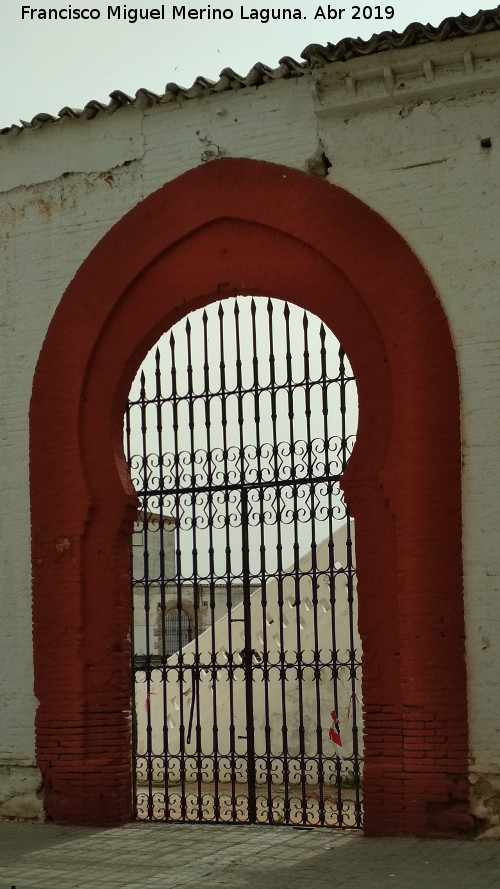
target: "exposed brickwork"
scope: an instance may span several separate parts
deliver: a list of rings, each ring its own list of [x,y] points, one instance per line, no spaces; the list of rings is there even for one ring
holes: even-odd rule
[[[356,521],[359,621],[363,644],[363,690],[365,713],[365,832],[453,835],[471,826],[467,810],[467,722],[461,560],[459,397],[454,352],[445,317],[430,282],[408,247],[388,224],[345,191],[284,167],[245,160],[218,160],[175,180],[134,208],[98,244],[67,289],[52,322],[37,366],[31,412],[31,455],[36,693],[40,701],[37,719],[38,762],[46,780],[46,806],[50,817],[75,823],[118,823],[130,818],[129,657],[129,576],[127,547],[136,501],[128,481],[121,442],[123,409],[130,382],[141,357],[162,331],[189,310],[220,296],[243,292],[286,297],[321,316],[343,343],[356,375],[360,412],[357,443],[342,484]],[[54,406],[49,428],[44,407],[49,392]]]

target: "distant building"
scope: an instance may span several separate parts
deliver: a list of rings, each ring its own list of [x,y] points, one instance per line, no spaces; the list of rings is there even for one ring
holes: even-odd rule
[[[140,657],[144,655],[169,655],[182,648],[220,619],[227,611],[229,602],[232,609],[243,600],[243,586],[233,582],[228,590],[227,584],[197,584],[181,579],[176,581],[175,544],[175,520],[171,517],[161,517],[155,513],[148,513],[145,522],[144,513],[140,510],[132,537],[133,607],[134,615],[134,654]],[[254,583],[250,589],[257,589]]]

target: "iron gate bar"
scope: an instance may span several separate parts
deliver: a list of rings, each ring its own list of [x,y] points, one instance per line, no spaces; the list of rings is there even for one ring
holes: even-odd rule
[[[202,485],[196,485],[196,492],[209,494],[231,492],[235,493],[241,491],[241,485],[235,483],[231,483],[226,485],[222,484]],[[304,485],[305,480],[300,477],[297,481],[292,481],[288,479],[284,480],[278,480],[271,486],[276,489],[287,488],[299,488]],[[315,485],[320,482],[329,483],[339,482],[341,474],[336,475],[321,475],[313,477]],[[263,492],[270,487],[269,482],[262,482],[252,481],[251,485],[244,486],[253,490],[258,490]],[[159,495],[166,491],[158,486],[148,489],[148,496]],[[188,493],[194,489],[189,487],[179,487],[180,492]]]
[[[252,680],[252,632],[251,623],[249,543],[248,526],[248,492],[245,482],[245,470],[244,457],[245,445],[243,395],[242,366],[238,303],[235,302],[234,312],[235,318],[237,393],[240,459],[241,513],[241,532],[243,599],[244,627],[244,641],[243,664],[245,683],[246,723],[247,784],[248,802],[248,821],[253,824],[256,819],[256,794],[255,790],[256,778],[254,733],[254,714]],[[257,414],[255,419],[258,442],[259,430]],[[254,375],[256,370],[254,359]]]
[[[361,826],[359,742],[357,732],[357,673],[354,574],[350,520],[347,510],[346,566],[336,564],[333,537],[339,513],[334,491],[351,451],[346,426],[346,385],[354,379],[346,370],[343,350],[339,349],[339,373],[328,377],[325,327],[319,327],[320,374],[312,376],[308,315],[302,315],[303,352],[300,383],[294,380],[290,307],[283,305],[286,379],[277,382],[273,302],[267,300],[268,384],[262,384],[259,371],[260,338],[255,299],[250,300],[250,380],[244,379],[239,302],[234,302],[235,385],[227,385],[225,349],[225,315],[222,303],[218,305],[219,351],[218,385],[211,390],[209,320],[206,310],[202,316],[202,368],[195,375],[191,320],[186,319],[186,391],[178,391],[175,335],[170,334],[171,392],[163,395],[160,350],[155,351],[155,398],[148,398],[143,371],[138,398],[129,400],[125,422],[126,453],[141,498],[145,547],[142,577],[133,581],[136,589],[144,588],[144,654],[134,654],[134,676],[143,676],[146,689],[145,754],[134,753],[144,778],[134,784],[136,795],[145,781],[147,820],[230,820],[303,822],[331,823],[331,796],[327,794],[325,764],[334,765],[337,826]],[[348,669],[353,724],[351,765],[355,794],[353,819],[344,812],[343,765],[339,755],[325,752],[322,689],[327,669],[335,713],[339,713],[339,675]],[[335,612],[337,580],[346,577],[349,632],[347,660],[339,658]],[[226,588],[227,663],[219,663],[216,623],[216,585],[222,579]],[[165,644],[167,591],[174,585],[178,619],[178,653],[169,659]],[[324,579],[329,589],[331,640],[330,657],[321,646],[318,591]],[[184,653],[181,620],[186,584],[191,584],[194,638]],[[295,652],[292,661],[286,647],[285,595],[290,582],[295,619]],[[245,691],[246,749],[242,755],[237,728],[238,674],[243,672]],[[219,737],[219,676],[227,683],[229,749]],[[208,582],[210,650],[200,649],[201,612],[200,586]],[[169,722],[171,710],[167,689],[173,674],[177,675],[179,720],[177,753]],[[270,693],[276,679],[281,713],[281,750],[274,748]],[[341,436],[329,435],[330,392],[333,385],[340,391]],[[205,676],[211,676],[211,750],[201,721],[206,718],[201,692]],[[270,640],[268,582],[275,582],[278,619],[275,650]],[[174,521],[175,571],[168,574],[164,520],[171,515]],[[159,588],[160,637],[157,654],[151,650],[152,608],[154,589]],[[140,411],[142,458],[133,463],[131,411]],[[151,696],[157,693],[159,675],[161,688],[162,751],[153,725]],[[147,413],[154,403],[159,455],[148,453]],[[315,753],[305,737],[311,717],[305,710],[306,681],[313,692]],[[252,622],[257,613],[253,581],[260,583],[260,654],[254,650]],[[328,565],[318,564],[318,528],[327,521]],[[312,649],[306,658],[301,622],[306,611],[312,611]],[[310,565],[301,567],[301,525],[309,520]],[[263,738],[257,753],[255,740],[254,697],[259,688]],[[261,436],[263,396],[268,397],[271,440],[267,445]],[[171,413],[173,451],[166,453],[163,444],[165,408]],[[243,618],[232,617],[234,581],[241,581]],[[292,565],[285,570],[283,524],[291,528]],[[315,439],[312,422],[319,389],[323,435]],[[286,402],[288,441],[280,443],[278,425],[284,396]],[[158,576],[152,574],[149,558],[155,532],[159,535]],[[189,452],[180,448],[181,411],[187,410]],[[274,566],[266,564],[267,530],[275,527]],[[243,619],[244,647],[238,658],[232,624]],[[253,406],[253,435],[247,440],[249,417],[245,410],[249,397]],[[224,571],[216,554],[220,530],[224,538]],[[198,404],[203,413],[204,447],[199,447]],[[202,778],[212,776],[213,796],[209,805]],[[239,528],[241,556],[234,561],[233,535]],[[134,745],[138,746],[137,700],[134,689]],[[182,687],[190,675],[191,697],[187,710]],[[290,752],[290,728],[297,732],[297,753]],[[150,529],[147,517],[157,510],[158,532]],[[296,717],[292,719],[291,685],[297,690]],[[232,789],[228,803],[221,777],[225,773]],[[162,774],[163,810],[159,809],[158,774]],[[308,789],[316,780],[317,800],[312,806]],[[281,778],[281,797],[273,795],[273,781]],[[231,405],[236,401],[237,427],[231,426]],[[189,556],[182,541],[190,528],[191,546]],[[194,763],[196,794],[190,793],[189,784]],[[305,599],[300,587],[307,581],[313,592]],[[246,795],[239,793],[237,783],[245,775]],[[296,434],[297,424],[305,426],[305,440]],[[250,543],[250,528],[257,528],[255,545]],[[203,570],[198,557],[205,551]],[[236,428],[238,444],[232,444]]]
[[[215,819],[218,820],[220,816],[219,785],[219,755],[217,721],[217,679],[216,679],[215,665],[212,671],[212,686],[213,690],[212,705],[212,737],[214,772],[214,809]],[[212,450],[211,444],[210,419],[210,388],[208,342],[208,317],[205,309],[203,316],[203,355],[204,359],[203,368],[205,404],[206,450],[209,455]],[[208,525],[209,539],[209,574],[212,579],[215,573],[212,498],[208,500],[209,508]],[[215,591],[212,583],[210,591],[210,606],[212,611],[211,630],[212,645],[210,650],[215,651]],[[212,467],[210,462],[207,469],[208,474],[209,488],[212,484]]]
[[[356,788],[355,808],[356,814],[356,821],[361,820],[361,804],[359,792],[360,778],[360,763],[357,721],[356,668],[354,653],[355,644],[354,637],[354,621],[353,616],[354,594],[354,587],[352,566],[353,560],[350,509],[346,507],[346,518],[347,530],[346,539],[347,561],[347,594],[349,622],[350,657],[350,679],[351,687],[350,706],[352,711],[353,725],[352,735],[353,739],[353,751],[351,759],[353,767],[353,775]],[[346,377],[345,362],[345,353],[341,346],[339,352],[340,400],[342,453],[342,471],[346,468],[348,459],[346,424],[346,409],[345,386]]]
[[[144,603],[145,623],[146,657],[148,661],[150,657],[149,639],[150,609],[149,593],[150,595],[149,571],[148,525],[144,524],[143,531],[144,575],[144,585],[145,599]],[[146,728],[147,774],[148,798],[148,819],[153,818],[153,784],[152,761],[152,728],[149,716],[149,708]],[[142,441],[143,471],[145,471],[146,451],[146,434],[147,430],[146,413],[145,378],[144,372],[142,372],[140,393],[141,403],[141,431]],[[145,675],[146,689],[146,699],[150,707],[151,695],[151,676],[148,670]],[[148,501],[145,489],[143,495],[142,509],[143,515],[147,515]]]
[[[318,582],[317,551],[316,530],[313,512],[311,524],[312,597],[313,611],[314,655],[315,668],[314,673],[314,678],[316,694],[316,747],[318,760],[319,812],[320,820],[324,819],[325,814],[323,788],[324,774],[322,758],[323,758],[323,728],[321,716],[320,697],[319,637],[318,624],[318,600],[317,596]],[[307,429],[306,440],[310,441],[312,436],[311,429],[311,403],[308,334],[308,322],[307,317],[304,313],[304,372],[306,403],[306,419]],[[313,473],[312,463],[309,456],[309,476],[312,477]],[[320,326],[320,341],[322,331],[324,335],[324,325]],[[313,497],[313,486],[311,482],[311,501]]]
[[[272,761],[270,711],[269,686],[269,670],[267,640],[267,632],[263,631],[262,643],[263,647],[262,658],[255,651],[255,656],[262,662],[262,679],[264,687],[264,755],[267,775],[271,775]],[[251,306],[253,365],[254,410],[256,429],[257,479],[262,476],[260,421],[260,385],[257,356],[257,344],[258,338],[256,318],[256,303],[252,299]],[[265,538],[265,527],[262,521],[259,526],[260,532],[259,550],[260,554],[261,600],[262,626],[267,629],[266,616],[267,612],[266,571],[265,555],[266,551]],[[268,781],[266,799],[268,821],[272,816],[272,794],[270,781]],[[262,488],[259,493],[259,510],[262,515],[264,509],[264,492]],[[267,308],[269,313],[270,300],[268,301]],[[272,350],[268,349],[268,354],[272,355]],[[252,648],[252,658],[254,653]]]
[[[157,347],[155,354],[155,390],[156,424],[158,439],[158,453],[163,454],[162,395],[160,361],[160,351]],[[160,539],[159,558],[160,576],[165,576],[165,551],[163,501],[159,501],[159,529]],[[168,718],[166,688],[166,681],[161,682],[162,689],[163,739],[164,749],[168,749]],[[162,627],[166,625],[166,611],[165,590],[163,584],[160,588],[160,604]],[[165,660],[167,655],[166,648],[166,634],[162,631],[160,643],[162,664]],[[162,461],[159,460],[158,470],[159,474],[159,488],[163,487],[164,481]],[[168,771],[164,772],[165,799],[168,800]]]
[[[135,624],[133,616],[134,610],[134,604],[133,599],[134,585],[133,544],[131,540],[129,566],[130,564],[130,574],[132,581],[132,618],[130,630],[131,658],[131,727],[132,749],[132,813],[135,820],[138,816],[137,799],[138,788],[137,775],[137,770],[135,766],[135,757],[138,745],[138,736],[136,690],[136,667],[135,644]],[[127,401],[124,419],[125,456],[130,470],[131,468],[131,435],[130,412],[130,402]]]
[[[276,382],[274,346],[273,305],[269,299],[267,304],[268,318],[269,350],[272,426],[272,436],[274,463],[274,477],[276,481],[279,477],[278,450],[278,437],[277,422],[278,418],[277,405],[277,395],[279,388]],[[277,521],[277,591],[279,615],[279,641],[280,659],[285,650],[283,610],[284,606],[283,575],[284,577],[282,531],[281,522]],[[289,775],[289,760],[288,753],[286,689],[283,681],[280,681],[280,698],[282,718],[282,739],[283,771],[284,777]],[[288,781],[284,779],[284,802],[283,811],[285,823],[289,822],[291,810]],[[277,501],[277,515],[281,514],[280,501],[281,492],[278,487],[276,491]],[[284,664],[281,660],[280,671],[280,679],[284,674]],[[267,630],[267,622],[263,621],[263,625]],[[267,656],[267,633],[266,635],[266,652]]]
[[[188,422],[189,428],[192,474],[193,480],[195,476],[195,436],[194,403],[193,369],[192,360],[191,326],[189,316],[186,321],[187,349],[188,403],[189,415]],[[196,536],[196,498],[192,497],[192,572],[195,628],[194,644],[195,648],[194,655],[194,663],[199,666],[198,613],[198,598],[197,594],[198,582],[198,552]],[[199,705],[199,683],[196,687],[196,746],[197,778],[197,805],[200,821],[202,817],[201,790],[201,731]],[[179,650],[181,650],[181,641],[179,637]]]
[[[303,710],[301,661],[302,657],[300,611],[299,547],[298,538],[298,497],[297,486],[293,487],[293,542],[294,576],[296,619],[295,625],[296,639],[297,674],[299,731],[299,753],[301,769],[301,789],[302,821],[306,820],[305,805],[305,775]],[[290,311],[287,303],[284,311],[285,323],[286,353],[288,396],[289,438],[290,442],[291,474],[295,476],[295,462],[294,411],[292,380],[292,360],[290,334]]]
[[[175,474],[175,488],[179,487],[180,483],[179,456],[179,428],[178,407],[179,401],[177,389],[177,376],[175,354],[175,338],[172,331],[169,339],[171,362],[170,368],[171,374],[172,398],[172,422],[174,453],[173,465]],[[177,500],[174,504],[175,516],[174,514],[176,533],[175,550],[176,570],[175,574],[176,592],[176,606],[179,611],[182,604],[181,580],[182,574],[182,560],[181,546],[179,538],[179,514]],[[181,728],[179,732],[179,779],[181,790],[180,807],[182,820],[186,818],[185,781],[185,743],[184,734]],[[181,691],[182,691],[183,661],[184,657],[182,647],[179,650],[177,667]],[[184,698],[182,692],[179,698],[179,713],[180,727],[184,727]],[[170,812],[170,798],[166,789],[165,802],[165,814],[168,819]],[[169,770],[165,767],[164,772],[166,786],[168,787],[170,776]],[[167,678],[167,670],[165,666],[165,686]],[[169,750],[168,745],[164,750]]]
[[[224,312],[221,302],[218,309],[220,346],[220,383],[223,444],[224,478],[228,478],[228,444],[227,429],[228,425],[227,404],[224,325]],[[234,692],[234,675],[232,669],[228,669],[229,693],[229,756],[231,791],[231,812],[232,820],[236,822],[236,738]],[[228,620],[228,650],[232,659],[233,645],[233,637],[230,616],[232,609],[232,603],[230,525],[229,498],[225,497],[225,537],[226,585],[226,600]],[[213,687],[216,688],[217,679],[215,647],[211,649],[214,654],[214,672]],[[214,593],[212,619],[212,626],[215,633],[215,595]],[[217,725],[217,712],[215,711],[215,725]],[[232,661],[228,660],[231,667]]]

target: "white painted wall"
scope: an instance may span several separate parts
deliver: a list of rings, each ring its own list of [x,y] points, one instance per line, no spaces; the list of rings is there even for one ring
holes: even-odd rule
[[[41,811],[34,793],[33,752],[34,748],[30,608],[28,465],[28,407],[34,368],[48,324],[62,293],[90,249],[123,214],[149,193],[186,170],[216,156],[246,156],[310,170],[323,150],[331,163],[329,179],[356,194],[388,220],[412,246],[435,283],[447,313],[457,352],[462,389],[465,591],[473,774],[500,775],[500,701],[497,689],[500,618],[498,603],[500,499],[498,461],[499,336],[498,255],[500,168],[500,31],[473,37],[378,54],[314,69],[302,77],[146,109],[131,106],[89,120],[65,121],[0,137],[0,490],[3,498],[0,519],[1,598],[3,635],[0,650],[0,813]],[[492,148],[480,147],[483,138],[492,139]]]

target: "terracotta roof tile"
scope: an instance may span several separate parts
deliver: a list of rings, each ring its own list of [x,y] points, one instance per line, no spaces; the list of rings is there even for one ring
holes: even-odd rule
[[[224,68],[216,82],[200,76],[187,88],[172,82],[167,84],[163,95],[158,95],[142,87],[132,97],[118,90],[111,92],[108,105],[92,99],[82,109],[75,109],[65,106],[56,117],[45,113],[39,113],[30,121],[21,121],[21,126],[16,124],[0,129],[0,135],[17,132],[27,128],[33,129],[64,119],[91,119],[101,112],[111,113],[126,105],[137,105],[142,108],[182,100],[187,100],[225,91],[261,85],[273,80],[302,76],[312,69],[333,62],[346,62],[356,57],[362,57],[390,50],[401,49],[427,43],[440,42],[491,31],[500,30],[500,6],[487,10],[481,10],[474,16],[461,15],[447,18],[437,27],[416,23],[409,24],[402,33],[387,31],[373,35],[370,39],[346,38],[335,44],[309,44],[301,54],[302,63],[286,55],[279,60],[279,66],[273,69],[258,61],[244,77],[228,67]]]
[[[461,15],[447,18],[437,27],[415,23],[408,25],[402,33],[387,31],[374,35],[368,40],[346,38],[335,44],[319,45],[310,43],[300,55],[312,67],[334,61],[347,61],[357,56],[365,56],[393,49],[400,49],[421,44],[443,41],[500,29],[500,6],[493,9],[480,11],[474,16]]]

